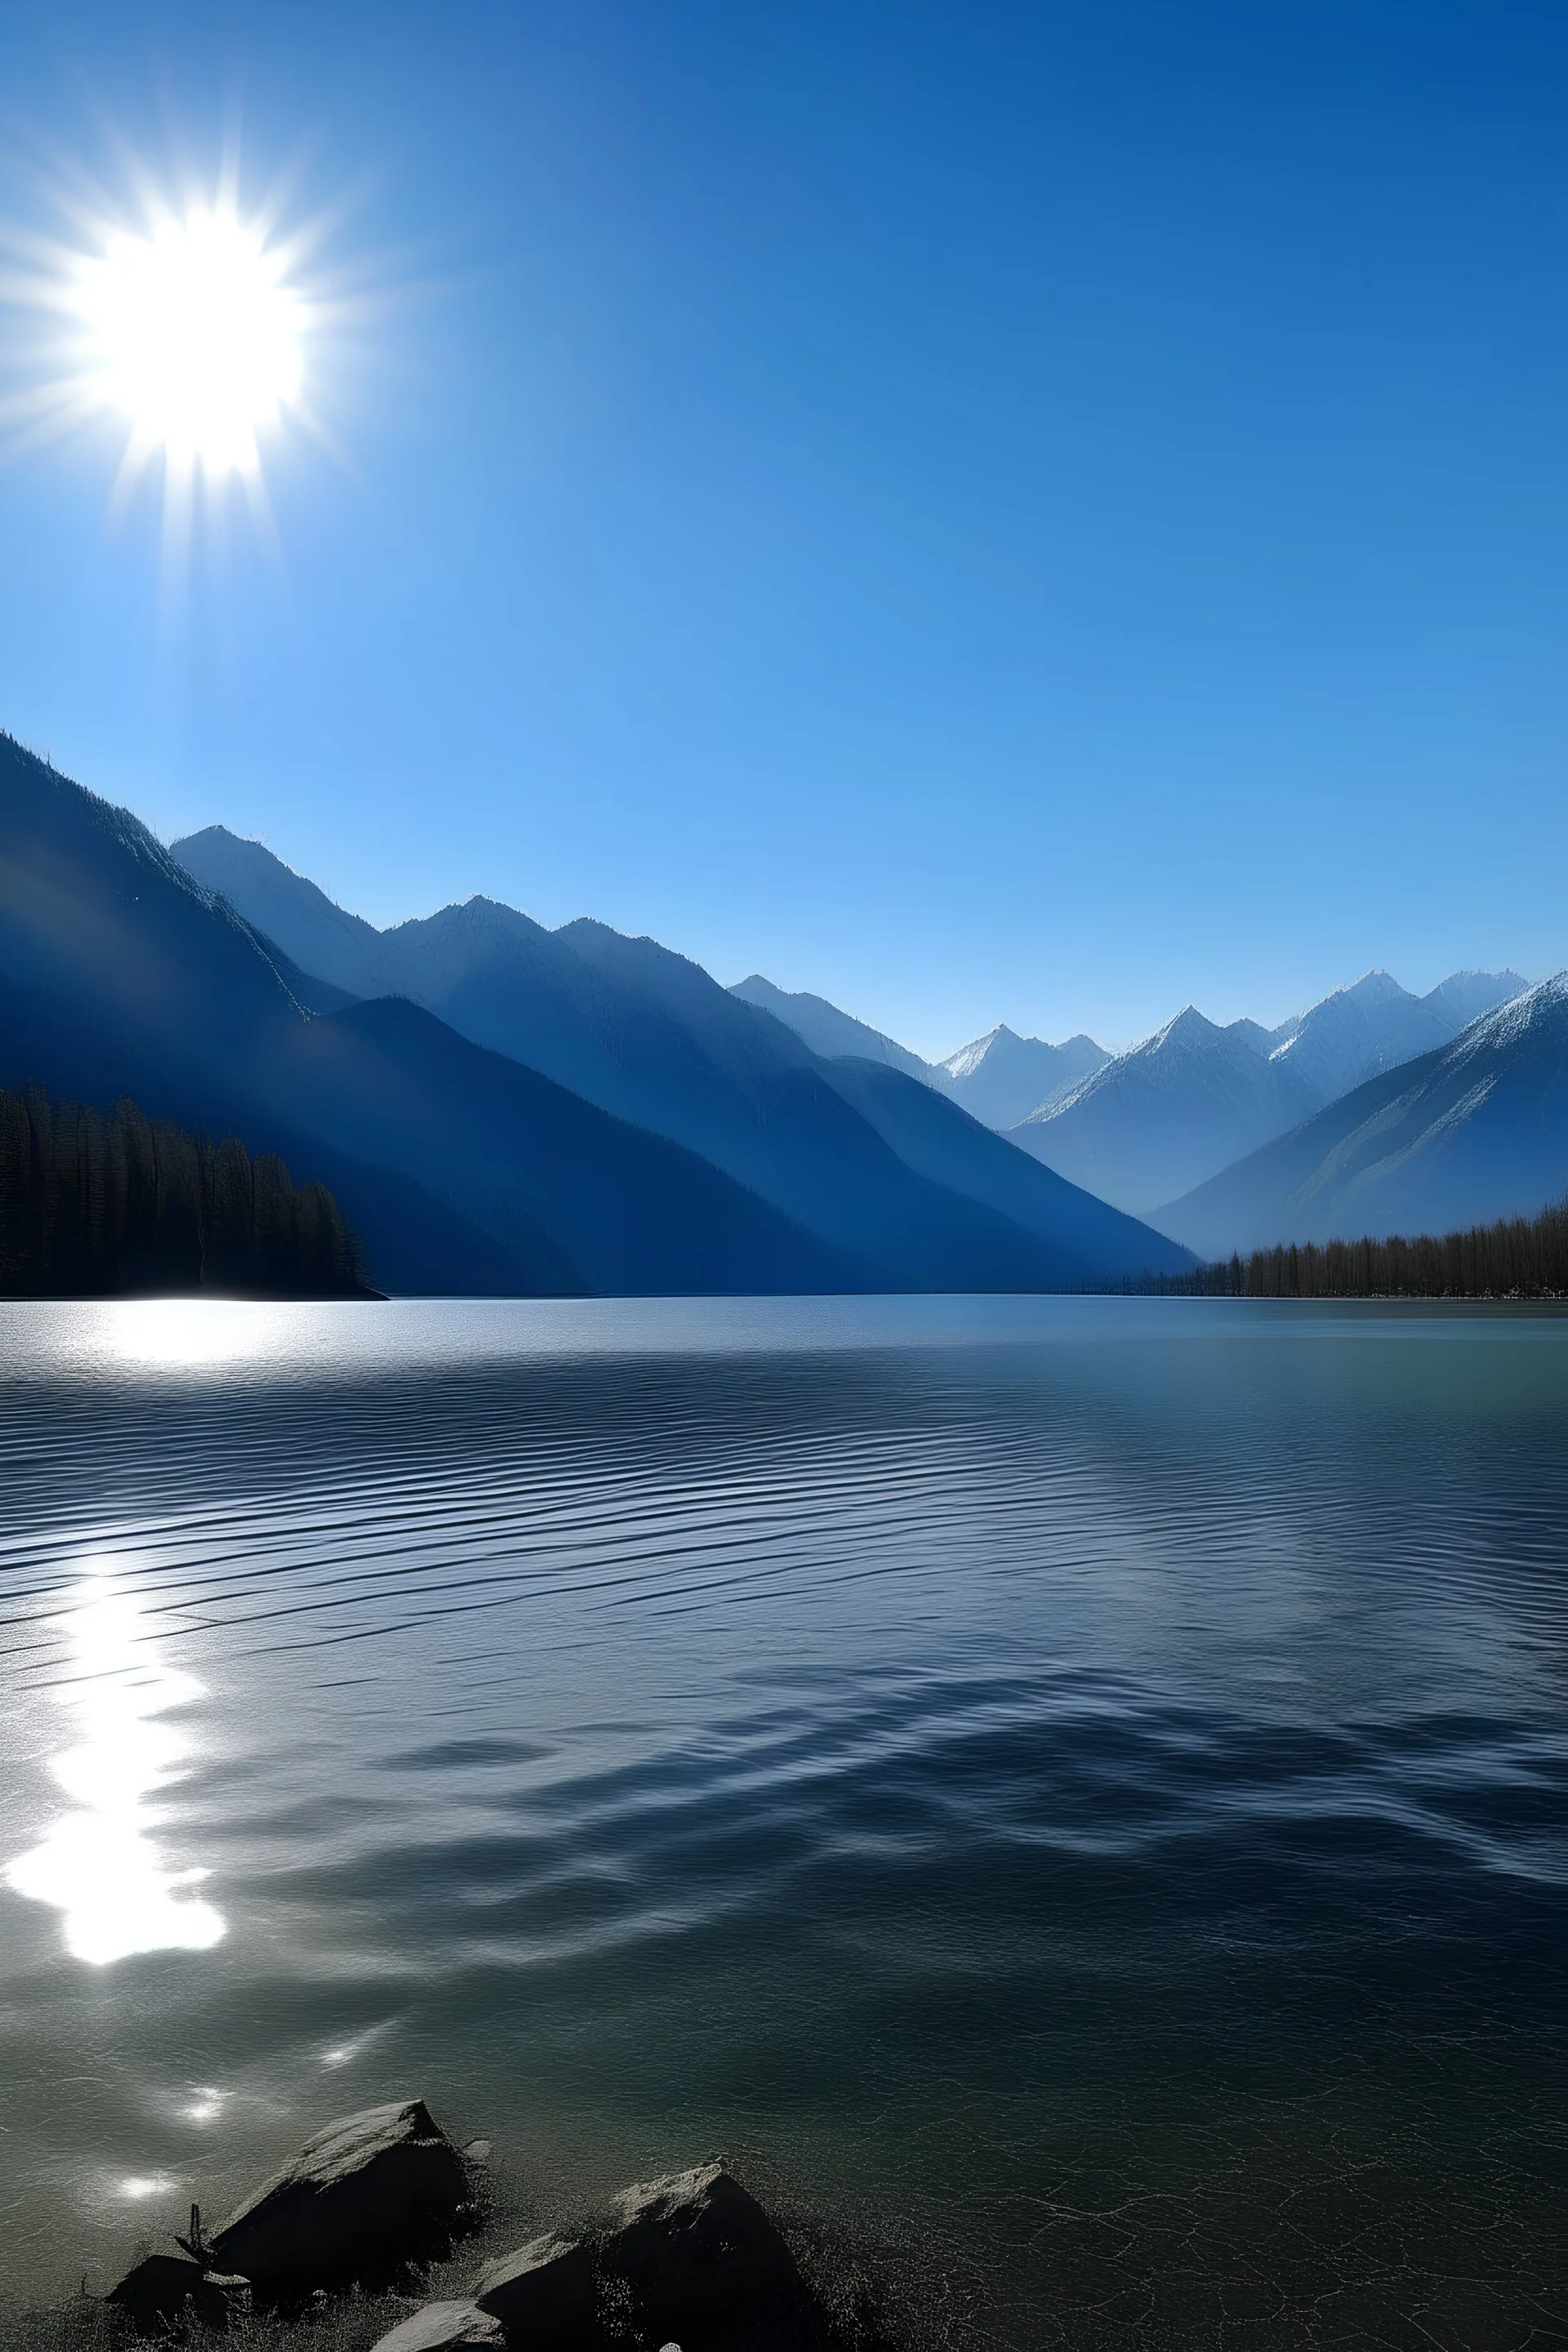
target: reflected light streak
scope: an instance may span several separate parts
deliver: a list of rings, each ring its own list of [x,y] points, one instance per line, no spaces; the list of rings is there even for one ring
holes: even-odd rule
[[[151,1801],[175,1780],[193,1743],[164,1718],[204,1694],[195,1677],[162,1664],[144,1636],[138,1601],[106,1574],[88,1579],[69,1622],[71,1645],[80,1678],[58,1696],[72,1718],[78,1742],[51,1759],[51,1775],[74,1805],[34,1847],[10,1864],[5,1879],[14,1891],[62,1911],[67,1950],[79,1960],[100,1966],[133,1954],[166,1949],[206,1950],[226,1931],[221,1913],[193,1891],[206,1871],[167,1869],[153,1836],[160,1818]]]

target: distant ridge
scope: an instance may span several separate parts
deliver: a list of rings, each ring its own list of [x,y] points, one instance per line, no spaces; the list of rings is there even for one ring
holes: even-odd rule
[[[1448,1023],[1451,1035],[1472,1020],[1526,992],[1530,983],[1511,969],[1498,972],[1467,970],[1455,972],[1429,992],[1423,1001]]]
[[[1467,1004],[1495,1006],[1514,997],[1522,984],[1514,972],[1455,974],[1422,999],[1408,993],[1386,971],[1375,971],[1328,996],[1272,1032],[1246,1018],[1220,1027],[1189,1006],[1172,1022],[1010,1130],[1013,1139],[1059,1171],[1134,1214],[1146,1214],[1192,1190],[1380,1071],[1398,1066],[1451,1038]]]
[[[1005,1024],[999,1024],[948,1057],[934,1072],[935,1082],[973,1116],[999,1130],[1010,1129],[1037,1110],[1053,1102],[1111,1058],[1093,1039],[1080,1034],[1058,1045],[1016,1034]]]
[[[829,1059],[847,1055],[880,1062],[930,1084],[932,1075],[931,1066],[891,1038],[843,1012],[824,998],[805,992],[784,992],[758,973],[731,985],[731,993],[768,1012],[794,1030],[814,1052]]]
[[[1568,971],[1561,971],[1477,1019],[1444,1045],[1369,1080],[1157,1213],[1161,1225],[1209,1259],[1285,1243],[1407,1233],[1439,1233],[1517,1215],[1534,1216],[1568,1186]]]
[[[1335,991],[1305,1012],[1273,1049],[1272,1059],[1299,1072],[1321,1106],[1379,1072],[1396,1066],[1447,1041],[1459,1017],[1448,1018],[1434,1002],[1411,995],[1384,971],[1374,969],[1349,986]]]
[[[219,824],[171,844],[171,855],[190,873],[247,914],[247,921],[281,944],[302,971],[353,992],[381,936],[368,921],[342,908],[314,884],[288,866],[261,843],[239,837]]]
[[[1188,1186],[1304,1118],[1317,1107],[1318,1097],[1297,1071],[1260,1054],[1233,1029],[1218,1027],[1190,1004],[1153,1036],[1098,1069],[1058,1102],[1011,1130],[1012,1139],[1073,1181],[1124,1209],[1137,1203],[1152,1206],[1174,1169],[1182,1171]]]

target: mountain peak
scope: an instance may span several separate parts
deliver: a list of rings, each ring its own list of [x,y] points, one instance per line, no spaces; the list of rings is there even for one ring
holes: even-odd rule
[[[363,919],[342,908],[313,882],[294,869],[261,841],[237,835],[222,824],[213,824],[171,843],[168,855],[195,880],[228,901],[254,929],[274,942],[304,973],[353,992],[361,989],[368,960],[380,943],[380,933]]]
[[[1110,1058],[1092,1039],[1081,1034],[1061,1045],[1018,1034],[1000,1023],[937,1066],[933,1082],[984,1124],[1006,1131],[1045,1109]]]
[[[1189,1003],[1142,1046],[1133,1050],[1157,1052],[1169,1046],[1205,1045],[1226,1034]]]

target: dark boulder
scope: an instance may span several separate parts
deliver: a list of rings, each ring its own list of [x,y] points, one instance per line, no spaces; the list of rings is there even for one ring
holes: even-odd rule
[[[500,2347],[504,2341],[500,2323],[471,2301],[439,2301],[426,2305],[378,2339],[372,2352],[480,2352],[480,2347]]]
[[[210,2328],[223,2329],[232,2314],[248,2301],[248,2282],[241,2277],[215,2274],[196,2260],[156,2253],[139,2262],[109,2293],[105,2300],[125,2312],[138,2328],[163,2332],[193,2314]]]
[[[539,2347],[540,2352],[594,2345],[600,2338],[596,2313],[596,2266],[592,2247],[575,2241],[546,2235],[484,2265],[472,2292],[480,2308],[500,2319],[510,2341]]]
[[[315,2136],[276,2176],[242,2204],[213,2237],[209,2251],[222,2266],[241,2272],[268,2295],[283,2296],[354,2283],[383,2284],[446,2249],[462,2221],[468,2200],[468,2179],[460,2155],[419,2100],[381,2106],[335,2122]]]
[[[601,2244],[604,2270],[625,2281],[632,2298],[638,2332],[655,2343],[675,2338],[686,2352],[749,2344],[812,2347],[828,2341],[825,2317],[803,2279],[787,2245],[761,2206],[719,2165],[711,2164],[626,2190],[616,2200],[615,2225]]]

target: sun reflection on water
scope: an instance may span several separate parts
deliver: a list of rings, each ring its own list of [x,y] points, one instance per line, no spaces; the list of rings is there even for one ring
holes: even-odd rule
[[[207,1950],[224,1937],[226,1923],[217,1909],[192,1890],[209,1874],[200,1869],[170,1870],[153,1840],[160,1820],[153,1801],[175,1780],[193,1742],[166,1717],[205,1694],[195,1678],[162,1662],[147,1638],[137,1598],[108,1573],[86,1579],[68,1623],[77,1674],[58,1695],[78,1734],[76,1743],[50,1759],[50,1774],[75,1807],[54,1824],[40,1843],[15,1859],[5,1874],[14,1891],[62,1911],[67,1950],[79,1960],[100,1966],[134,1954],[164,1949]]]
[[[184,1365],[226,1361],[246,1355],[257,1346],[267,1325],[254,1306],[247,1303],[201,1298],[161,1298],[118,1302],[110,1311],[108,1339],[115,1353],[129,1361],[149,1364]]]

